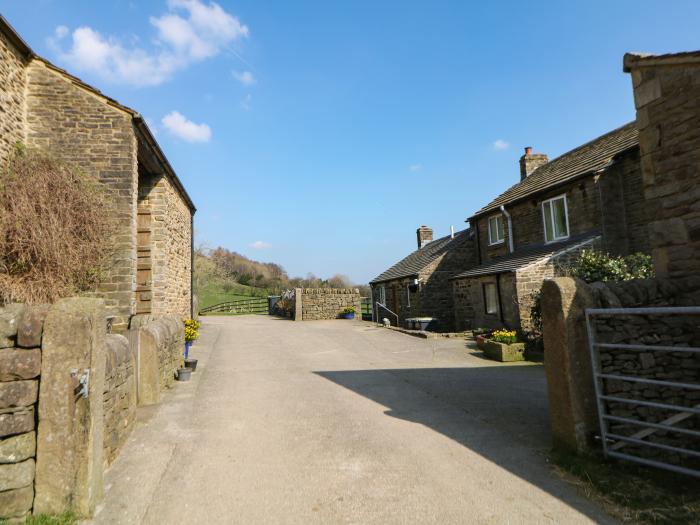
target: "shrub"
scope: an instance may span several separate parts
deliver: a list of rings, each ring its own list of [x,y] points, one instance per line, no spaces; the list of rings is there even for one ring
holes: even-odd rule
[[[595,250],[584,250],[569,268],[570,274],[587,282],[614,281],[649,278],[654,276],[654,272],[651,257],[642,253],[636,253],[626,256],[617,257]]]
[[[105,188],[96,178],[71,167],[48,155],[19,147],[0,174],[0,286],[0,302],[52,302],[61,297],[92,290],[99,281],[101,269],[111,254],[112,236],[114,224]]]
[[[492,333],[491,338],[493,341],[506,344],[518,343],[516,331],[501,330],[497,330]]]

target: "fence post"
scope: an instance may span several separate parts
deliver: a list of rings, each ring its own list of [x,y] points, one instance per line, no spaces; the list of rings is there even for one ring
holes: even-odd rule
[[[597,413],[592,370],[586,332],[585,309],[597,306],[596,300],[590,287],[582,281],[567,277],[544,281],[541,301],[546,372],[549,404],[549,414],[554,446],[580,452],[589,448],[591,435],[598,431]]]
[[[34,514],[59,514],[70,511],[81,517],[91,516],[103,493],[103,396],[106,348],[106,319],[104,301],[100,299],[80,298],[61,299],[51,307],[45,320],[42,344],[42,358],[38,413],[37,456]],[[87,382],[85,393],[81,393],[81,382]]]

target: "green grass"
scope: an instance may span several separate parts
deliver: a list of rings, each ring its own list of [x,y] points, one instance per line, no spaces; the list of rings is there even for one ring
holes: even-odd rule
[[[638,466],[631,463],[612,461],[604,461],[602,457],[556,453],[552,457],[554,463],[563,477],[576,486],[588,498],[600,504],[608,513],[622,522],[644,524],[700,524],[700,480],[666,471]]]
[[[197,289],[196,293],[199,301],[198,307],[200,310],[207,307],[224,302],[247,299],[252,296],[259,297],[266,297],[269,295],[268,290],[239,284],[226,284],[221,280],[216,279],[211,281]]]
[[[26,525],[74,525],[78,521],[74,514],[70,513],[64,513],[64,514],[53,516],[46,515],[32,516],[28,517],[23,523]],[[0,525],[3,525],[11,522],[0,519]]]

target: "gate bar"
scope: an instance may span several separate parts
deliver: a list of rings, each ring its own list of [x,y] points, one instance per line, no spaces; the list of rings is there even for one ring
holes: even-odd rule
[[[673,471],[679,473],[696,477],[700,477],[700,471],[689,469],[679,466],[663,462],[652,460],[637,456],[630,455],[623,453],[611,451],[607,454],[612,457],[613,457],[643,464],[654,467]]]
[[[595,315],[605,314],[610,315],[661,315],[684,314],[700,314],[700,306],[694,306],[690,307],[655,307],[633,308],[596,308],[586,309],[586,313],[589,313]]]
[[[656,351],[679,352],[683,352],[700,353],[700,347],[690,347],[668,346],[641,345],[627,344],[605,343],[596,343],[595,346],[599,348],[609,348],[622,349],[636,351]]]
[[[600,373],[595,375],[604,379],[609,379],[657,385],[678,388],[682,388],[694,390],[700,390],[700,384],[694,384],[675,382],[670,381],[649,379],[631,376],[617,375],[604,373]]]
[[[601,396],[604,400],[645,406],[662,409],[672,410],[687,413],[700,414],[700,408],[694,407],[690,407],[660,403],[642,400],[637,400],[629,398],[623,398],[615,396],[605,395]]]
[[[653,442],[635,438],[630,436],[624,436],[610,432],[607,437],[614,439],[631,443],[675,452],[700,458],[700,452],[698,451],[677,447],[660,443]]]
[[[698,437],[700,437],[700,431],[698,431],[657,423],[653,423],[639,420],[635,420],[617,416],[613,416],[605,413],[602,417],[607,420],[634,425],[654,428],[667,431],[686,434]],[[606,437],[610,434],[606,432]]]

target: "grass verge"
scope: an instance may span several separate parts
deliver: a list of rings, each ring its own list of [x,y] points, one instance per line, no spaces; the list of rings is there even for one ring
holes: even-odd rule
[[[74,514],[70,513],[65,513],[60,515],[48,515],[30,516],[22,523],[25,525],[74,525],[78,521]],[[0,525],[2,525],[11,523],[12,522],[0,519]]]
[[[556,471],[571,484],[575,485],[582,494],[601,505],[607,513],[624,523],[647,524],[700,524],[700,480],[666,471],[639,466],[629,463],[610,460],[606,462],[601,456],[591,455],[578,455],[556,452],[551,455]]]

